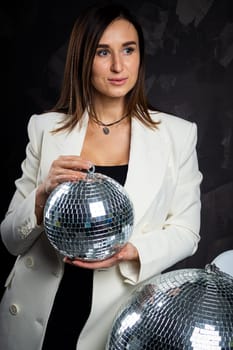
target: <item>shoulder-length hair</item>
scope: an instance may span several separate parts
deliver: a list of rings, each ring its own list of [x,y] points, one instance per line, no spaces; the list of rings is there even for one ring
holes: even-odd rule
[[[102,5],[90,6],[87,10],[80,14],[73,27],[68,46],[62,86],[60,96],[56,104],[52,109],[52,111],[67,113],[67,117],[61,126],[53,131],[56,132],[63,130],[72,130],[81,119],[86,109],[91,116],[96,116],[92,101],[93,101],[93,87],[91,82],[92,68],[93,62],[100,39],[107,26],[113,21],[117,19],[124,19],[130,22],[135,28],[137,32],[139,41],[140,61],[138,76],[135,86],[126,94],[125,114],[138,119],[145,125],[151,128],[156,128],[157,122],[153,121],[149,113],[148,108],[153,109],[148,103],[145,92],[145,67],[144,38],[142,29],[139,23],[129,10],[123,6],[118,4],[106,4]]]

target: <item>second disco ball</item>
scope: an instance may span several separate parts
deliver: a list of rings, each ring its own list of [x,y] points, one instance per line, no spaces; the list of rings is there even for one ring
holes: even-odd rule
[[[223,350],[229,350],[233,349],[233,278],[229,275],[221,271],[214,265],[207,265],[205,269],[186,269],[173,271],[165,273],[146,281],[134,291],[128,301],[121,307],[116,316],[111,329],[106,346],[106,350]]]
[[[88,173],[86,179],[75,182],[66,182],[58,185],[50,195],[46,203],[44,210],[44,222],[45,232],[50,242],[59,252],[68,257],[88,261],[96,261],[108,258],[119,251],[127,242],[133,230],[134,218],[134,212],[132,203],[124,188],[115,180],[105,175],[98,173],[93,171]]]

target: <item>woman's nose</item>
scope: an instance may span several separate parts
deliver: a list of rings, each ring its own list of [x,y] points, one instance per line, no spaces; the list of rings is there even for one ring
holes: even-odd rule
[[[114,72],[121,72],[123,68],[123,64],[121,56],[117,54],[115,54],[114,56],[113,54],[111,65],[111,70]]]

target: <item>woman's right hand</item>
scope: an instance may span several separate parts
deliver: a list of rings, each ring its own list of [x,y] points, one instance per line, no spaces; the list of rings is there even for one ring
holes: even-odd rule
[[[91,168],[93,164],[90,161],[84,160],[79,156],[61,156],[53,161],[48,174],[42,185],[44,192],[48,194],[52,192],[58,185],[64,182],[71,181],[76,181],[85,178],[87,170]]]
[[[68,155],[58,156],[58,158],[52,162],[50,169],[47,176],[41,185],[38,186],[36,196],[36,200],[35,211],[37,218],[38,225],[42,222],[43,216],[43,209],[45,205],[47,199],[50,193],[60,184],[64,182],[71,181],[77,181],[85,178],[87,172],[93,165],[91,162],[83,159],[79,156]]]

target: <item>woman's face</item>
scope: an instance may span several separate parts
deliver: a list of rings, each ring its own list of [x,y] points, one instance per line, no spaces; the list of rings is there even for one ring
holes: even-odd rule
[[[137,80],[140,60],[139,42],[137,32],[133,25],[125,19],[117,19],[108,26],[104,32],[99,42],[93,62],[92,73],[92,85],[94,86],[96,95],[100,97],[121,98],[125,96],[134,86]]]

